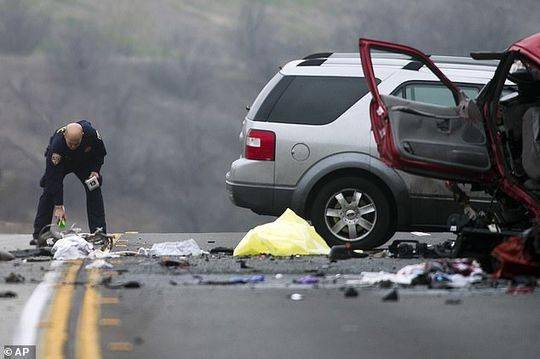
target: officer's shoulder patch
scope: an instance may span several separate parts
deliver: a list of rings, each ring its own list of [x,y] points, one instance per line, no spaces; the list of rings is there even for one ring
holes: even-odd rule
[[[55,132],[58,133],[64,133],[66,130],[67,126],[64,126],[60,128]]]
[[[102,140],[101,136],[98,130],[95,130],[97,138],[100,140]]]
[[[53,153],[51,156],[51,160],[52,164],[56,166],[57,165],[61,162],[62,158],[62,156],[61,155],[57,153]]]

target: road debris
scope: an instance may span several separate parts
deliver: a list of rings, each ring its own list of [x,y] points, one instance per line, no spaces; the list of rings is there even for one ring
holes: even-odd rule
[[[19,258],[23,259],[31,257],[41,257],[43,256],[52,257],[53,255],[51,251],[51,248],[47,247],[41,247],[39,248],[25,249],[19,250],[15,250],[8,252],[11,253],[15,258]]]
[[[351,287],[349,287],[345,290],[344,295],[347,298],[358,297],[359,293],[358,292],[355,288]]]
[[[289,298],[294,301],[299,301],[303,300],[303,295],[298,293],[295,293],[291,294]]]
[[[537,281],[536,277],[532,276],[522,275],[513,277],[507,290],[507,294],[513,294],[511,295],[522,294],[529,294],[533,293],[537,285]]]
[[[52,259],[51,257],[45,256],[39,256],[37,257],[29,257],[25,259],[24,260],[24,261],[29,262],[42,262],[51,261]]]
[[[287,209],[282,215],[273,222],[258,226],[248,232],[236,247],[233,254],[235,256],[250,256],[262,254],[270,254],[274,256],[307,255],[327,255],[330,249],[323,239],[319,236],[313,227],[291,210]]]
[[[397,288],[395,288],[393,289],[382,297],[382,301],[387,302],[395,302],[399,300],[399,296]]]
[[[62,238],[57,241],[52,248],[51,251],[54,255],[53,258],[56,260],[68,260],[85,258],[91,253],[93,249],[93,245],[85,240],[80,236],[76,234],[72,234]]]
[[[3,251],[0,250],[0,261],[10,261],[16,258],[15,257],[15,256],[9,252]]]
[[[458,305],[462,304],[462,300],[457,298],[450,298],[445,300],[445,305]]]
[[[406,285],[426,285],[430,288],[435,289],[441,289],[462,288],[481,281],[485,278],[485,274],[480,267],[479,263],[471,259],[437,259],[428,262],[410,265],[405,266],[395,273],[391,273],[382,271],[378,272],[361,272],[359,278],[351,278],[346,280],[346,285],[373,285],[378,284],[382,287],[389,287],[393,284]]]
[[[215,247],[210,250],[210,254],[214,254],[221,253],[232,255],[234,251],[234,249],[233,248],[223,247]]]
[[[113,283],[112,280],[112,276],[107,276],[102,279],[101,284],[110,289],[119,289],[123,288],[132,289],[136,289],[141,287],[141,284],[137,281],[133,280]]]
[[[396,258],[410,259],[413,258],[446,258],[452,256],[455,242],[454,240],[447,240],[442,243],[434,245],[420,242],[416,240],[395,240],[388,246],[388,251],[391,257]]]
[[[204,280],[200,281],[200,284],[211,285],[229,285],[246,284],[250,284],[262,282],[266,279],[264,275],[253,275],[255,276],[237,277],[233,277],[229,279],[225,280]]]
[[[199,256],[206,252],[202,251],[194,239],[189,239],[189,240],[173,242],[167,242],[157,243],[153,244],[148,253],[153,256]]]
[[[96,259],[91,263],[85,266],[85,269],[109,269],[113,268],[113,265],[107,262],[103,259]]]
[[[319,278],[314,277],[314,276],[309,275],[297,279],[293,279],[293,283],[298,284],[315,284],[319,283]]]
[[[534,255],[532,248],[535,235],[539,244],[540,242],[540,228],[536,228],[536,230],[523,235],[524,238],[517,237],[511,237],[494,248],[492,254],[500,263],[499,268],[494,275],[499,278],[506,278],[511,279],[517,276],[526,275],[530,275],[540,277],[540,259],[538,254]]]
[[[177,258],[179,259],[168,257],[169,256],[165,256],[161,258],[161,260],[160,264],[168,268],[186,268],[190,267],[190,263],[185,258]]]
[[[250,267],[246,264],[245,260],[239,260],[236,262],[240,264],[240,268],[243,269],[248,269],[252,268]]]
[[[5,278],[5,282],[8,283],[24,283],[25,281],[25,277],[19,274],[17,274],[12,272],[6,277]]]
[[[364,258],[369,256],[369,254],[361,250],[355,250],[350,247],[350,245],[337,245],[332,247],[329,253],[329,259],[333,262],[338,260],[342,260],[354,258]]]
[[[17,293],[7,290],[9,291],[0,291],[0,298],[15,298],[17,297]]]

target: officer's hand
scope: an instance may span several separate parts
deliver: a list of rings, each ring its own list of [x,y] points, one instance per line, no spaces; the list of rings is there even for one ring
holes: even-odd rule
[[[63,205],[59,206],[55,206],[54,209],[54,216],[56,219],[58,221],[62,219],[68,220],[67,219],[67,218],[64,207]]]
[[[91,172],[88,178],[94,177],[95,176],[98,180],[99,178],[99,173],[97,172]]]

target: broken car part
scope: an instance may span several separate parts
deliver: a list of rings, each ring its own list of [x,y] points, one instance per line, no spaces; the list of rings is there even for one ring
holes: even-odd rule
[[[361,250],[355,250],[349,245],[336,245],[331,248],[329,253],[329,257],[330,261],[334,261],[355,258],[364,258],[369,256],[369,254],[364,252]]]

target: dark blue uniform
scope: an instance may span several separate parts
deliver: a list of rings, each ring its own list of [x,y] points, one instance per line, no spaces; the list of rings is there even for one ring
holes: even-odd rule
[[[77,150],[69,150],[64,137],[65,127],[59,129],[53,135],[45,152],[46,164],[45,173],[40,181],[40,186],[44,189],[39,201],[36,217],[34,223],[34,238],[36,238],[43,227],[51,223],[55,205],[63,205],[63,178],[70,173],[74,173],[82,183],[86,192],[88,220],[90,231],[93,232],[100,227],[106,232],[105,215],[101,187],[89,192],[84,182],[89,176],[91,172],[99,172],[99,181],[102,185],[103,176],[100,172],[106,153],[104,144],[98,131],[93,128],[90,122],[83,120],[77,122],[83,127],[83,138]]]

